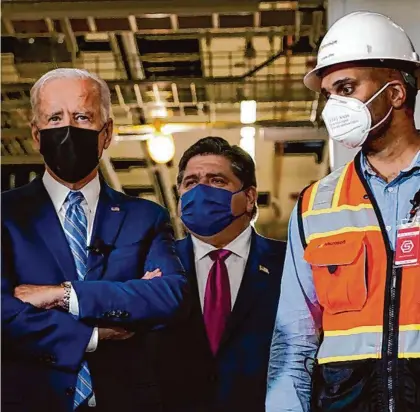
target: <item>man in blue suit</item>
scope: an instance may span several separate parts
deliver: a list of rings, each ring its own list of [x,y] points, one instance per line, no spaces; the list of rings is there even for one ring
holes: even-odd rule
[[[175,317],[182,305],[186,281],[181,264],[175,253],[172,232],[167,212],[155,203],[126,196],[111,189],[98,178],[98,164],[103,151],[110,145],[113,127],[110,117],[110,92],[105,82],[86,71],[73,69],[58,69],[44,75],[34,86],[30,94],[34,115],[32,133],[46,164],[45,175],[24,187],[2,194],[2,411],[9,411],[116,411],[160,411],[159,398],[154,383],[150,335],[145,333]],[[164,274],[160,277],[149,276],[150,280],[141,279],[145,271],[152,271],[159,267]]]
[[[192,297],[192,309],[189,319],[175,328],[168,328],[160,342],[158,361],[160,386],[166,412],[263,412],[265,397],[270,344],[275,320],[286,243],[265,238],[256,233],[251,223],[257,212],[256,204],[257,200],[255,166],[251,157],[238,146],[232,146],[224,139],[217,137],[207,137],[197,142],[185,152],[179,164],[178,187],[180,195],[180,216],[189,233],[186,238],[177,242],[177,250],[189,278]]]

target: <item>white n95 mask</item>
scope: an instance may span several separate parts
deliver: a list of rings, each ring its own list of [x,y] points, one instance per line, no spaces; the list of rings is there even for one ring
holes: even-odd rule
[[[391,84],[387,83],[365,103],[355,98],[333,95],[330,96],[322,113],[322,116],[330,137],[334,140],[349,148],[356,148],[362,145],[367,138],[370,132],[387,120],[393,109],[392,105],[386,116],[371,128],[372,120],[371,114],[367,106],[371,102]]]

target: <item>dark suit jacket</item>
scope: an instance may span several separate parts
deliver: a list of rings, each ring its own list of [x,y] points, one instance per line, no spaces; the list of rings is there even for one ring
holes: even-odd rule
[[[152,364],[154,334],[142,333],[174,317],[180,308],[187,282],[180,262],[176,255],[169,219],[165,210],[155,203],[126,196],[111,189],[103,183],[91,239],[101,239],[108,247],[99,254],[89,253],[88,272],[84,281],[77,281],[75,263],[57,215],[41,180],[37,179],[24,187],[2,194],[2,411],[72,411],[75,384],[82,359],[87,359],[90,368],[99,411],[160,411]],[[67,280],[72,282],[79,301],[80,319],[76,320],[71,314],[58,310],[40,310],[13,297],[14,287],[21,284],[57,285]],[[100,341],[96,352],[86,354],[85,349],[90,339],[94,325],[104,326],[117,325],[136,330],[136,336],[126,341]],[[151,280],[140,280],[146,270],[152,270],[160,266],[165,276]]]
[[[190,236],[177,243],[177,251],[189,277],[192,305],[191,316],[182,326],[164,331],[159,348],[159,380],[165,412],[264,412],[267,372],[269,357],[269,351],[278,303],[282,270],[285,252],[285,243],[265,238],[253,232],[249,256],[239,293],[225,331],[219,351],[215,358],[210,351],[204,326],[197,285],[192,242]]]

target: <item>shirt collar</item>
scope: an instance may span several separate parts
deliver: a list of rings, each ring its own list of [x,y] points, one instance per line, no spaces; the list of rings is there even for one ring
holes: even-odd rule
[[[65,202],[69,192],[71,190],[65,186],[57,181],[52,177],[48,171],[45,171],[43,178],[43,183],[51,199],[55,209],[58,214]],[[80,190],[84,197],[86,201],[89,211],[91,212],[95,210],[99,199],[100,189],[100,184],[99,177],[97,174],[94,179],[93,179]]]
[[[361,156],[361,167],[362,171],[365,175],[368,174],[374,176],[378,175],[377,174],[373,169],[364,153],[362,151]],[[420,150],[419,150],[408,167],[400,171],[403,172],[408,172],[415,168],[420,168]]]
[[[420,168],[420,149],[414,157],[413,160],[409,166],[405,169],[402,170],[402,172],[408,172],[415,168]]]
[[[371,166],[366,156],[362,151],[361,153],[361,169],[364,175],[370,175],[374,176],[378,175],[376,173]]]
[[[242,233],[227,245],[223,249],[230,251],[241,258],[246,259],[248,255],[249,248],[251,240],[252,230],[251,226],[248,226]],[[212,251],[218,249],[213,246],[207,243],[206,243],[192,235],[193,248],[194,248],[195,261],[199,261],[208,255]]]

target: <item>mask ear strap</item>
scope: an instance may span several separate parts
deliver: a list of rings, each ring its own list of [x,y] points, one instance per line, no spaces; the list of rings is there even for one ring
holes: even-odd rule
[[[235,192],[232,192],[232,196],[238,193],[243,192],[252,186],[248,185],[243,187],[239,190]],[[233,216],[235,217],[235,220],[243,216],[247,213],[246,209],[243,213],[237,216]]]
[[[252,186],[243,186],[242,188],[235,192],[232,192],[232,195],[234,195],[238,193],[243,192]]]
[[[369,132],[375,129],[387,120],[391,113],[393,109],[392,105],[389,111],[385,117],[380,121],[372,127],[369,130]]]
[[[392,83],[390,82],[388,82],[380,89],[366,102],[364,104],[366,107],[369,104],[379,95]]]

